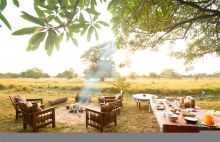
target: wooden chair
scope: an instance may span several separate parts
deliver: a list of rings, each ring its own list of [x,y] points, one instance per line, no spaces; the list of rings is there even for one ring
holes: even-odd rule
[[[109,124],[113,122],[114,122],[116,127],[117,123],[117,117],[118,111],[119,111],[121,107],[120,106],[121,100],[116,100],[116,101],[101,105],[100,110],[100,111],[87,108],[86,109],[86,127],[91,126],[100,129],[101,132],[103,132],[103,128]]]
[[[16,95],[10,95],[9,97],[11,101],[13,106],[14,106],[16,115],[16,119],[17,121],[18,117],[22,117],[22,114],[20,108],[18,106],[18,101],[17,103],[16,98],[20,98],[22,97],[18,94],[14,94]],[[44,107],[43,103],[43,99],[41,98],[33,98],[31,99],[26,99],[26,101],[31,101],[33,103],[37,103],[43,108]]]
[[[123,90],[120,90],[120,93],[114,96],[100,96],[98,99],[99,103],[102,104],[108,103],[111,102],[118,100],[119,100],[123,101],[123,94],[124,94]],[[123,105],[123,103],[121,103],[121,108]]]
[[[55,107],[52,107],[47,109],[39,110],[41,111],[35,110],[33,112],[33,109],[31,110],[26,107],[25,108],[26,104],[22,103],[19,102],[18,105],[20,109],[22,114],[23,114],[23,128],[26,129],[28,125],[33,128],[33,132],[35,132],[40,128],[41,128],[50,124],[52,124],[52,128],[55,127]],[[34,105],[36,105],[35,103]]]

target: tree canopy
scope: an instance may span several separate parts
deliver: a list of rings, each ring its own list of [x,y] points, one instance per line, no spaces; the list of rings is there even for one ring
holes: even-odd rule
[[[118,72],[117,74],[114,64],[115,66],[114,60],[113,62],[112,56],[115,51],[114,43],[112,42],[108,42],[92,47],[86,51],[84,53],[81,57],[85,63],[86,63],[90,66],[85,70],[86,76],[86,77],[91,78],[100,78],[103,82],[105,77],[113,77],[118,76]]]
[[[64,72],[57,74],[56,78],[57,77],[60,78],[65,78],[69,79],[76,78],[78,76],[74,71],[74,70],[70,68],[70,69],[64,71]]]
[[[167,41],[173,43],[179,39],[183,39],[190,42],[187,48],[183,51],[178,51],[171,54],[179,58],[184,58],[186,64],[190,64],[194,59],[202,57],[206,54],[214,54],[218,56],[220,55],[220,42],[219,38],[220,26],[219,22],[220,14],[220,4],[218,0],[133,0],[129,1],[111,0],[108,7],[109,11],[113,14],[112,23],[113,21],[113,29],[118,38],[117,42],[118,46],[128,48],[128,47],[132,50],[136,50],[149,48],[157,48],[162,44]]]
[[[108,9],[112,14],[113,29],[117,38],[117,46],[123,48],[128,48],[132,50],[137,50],[149,48],[156,49],[165,42],[173,43],[179,39],[183,39],[189,42],[188,47],[184,50],[176,51],[171,54],[176,57],[185,59],[185,64],[190,64],[194,60],[202,57],[206,54],[213,54],[220,57],[220,42],[219,38],[220,24],[220,4],[218,0],[122,0],[110,0],[108,3]],[[33,23],[34,27],[27,27],[17,31],[13,32],[13,35],[21,35],[30,34],[31,36],[30,41],[29,39],[27,50],[32,51],[37,49],[39,45],[45,43],[45,49],[50,56],[55,48],[59,50],[61,40],[62,42],[64,34],[65,34],[67,40],[72,40],[77,47],[77,42],[76,35],[84,35],[87,31],[87,39],[90,40],[92,35],[94,35],[98,41],[98,30],[103,26],[108,26],[107,23],[99,19],[100,12],[99,12],[97,7],[107,0],[33,0],[33,7],[36,13],[35,15],[31,15],[27,12],[23,11],[21,17],[26,20]],[[7,0],[0,0],[0,19],[10,30],[11,28],[10,24],[2,13],[7,4]],[[19,7],[19,0],[13,0],[14,4]]]

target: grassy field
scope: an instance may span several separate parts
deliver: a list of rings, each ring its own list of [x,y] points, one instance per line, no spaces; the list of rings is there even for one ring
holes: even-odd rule
[[[135,103],[131,97],[132,93],[152,93],[156,94],[160,97],[171,96],[171,95],[178,96],[184,96],[191,95],[196,97],[196,104],[201,107],[205,109],[211,109],[220,110],[220,78],[205,78],[197,80],[192,79],[188,78],[189,79],[142,79],[128,80],[131,85],[125,94],[124,101],[124,106],[121,113],[118,118],[118,125],[115,127],[111,125],[109,127],[105,128],[105,132],[159,132],[159,128],[157,122],[152,113],[148,113],[147,104],[146,104],[139,109],[137,108]],[[76,94],[78,94],[85,84],[83,79],[70,79],[72,80],[64,79],[0,79],[0,132],[31,132],[31,128],[25,131],[22,128],[22,121],[21,117],[17,122],[15,119],[15,113],[10,101],[8,95],[19,92],[27,98],[31,98],[40,97],[44,98],[44,101],[47,107],[48,105],[48,100],[60,97],[68,97],[68,103],[73,102]],[[70,126],[63,124],[58,123],[56,128],[52,129],[51,130],[50,126],[39,130],[42,132],[60,132],[65,133],[98,132],[96,129],[90,128],[86,129],[85,125],[80,125]],[[93,88],[95,90],[99,90],[100,93],[94,93],[92,100],[93,103],[98,103],[96,98],[100,95],[113,95],[116,91],[112,86],[113,80],[109,79],[108,81],[95,83],[89,87]],[[203,96],[199,95],[201,90],[205,90],[206,94]],[[58,109],[61,106],[66,104],[62,104],[57,106]],[[109,89],[111,94],[105,92]]]

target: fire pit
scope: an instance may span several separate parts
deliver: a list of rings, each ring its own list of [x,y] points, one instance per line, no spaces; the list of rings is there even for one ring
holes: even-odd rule
[[[69,112],[72,113],[82,113],[84,109],[83,108],[83,107],[78,104],[70,104],[72,105],[68,105],[67,104],[66,109],[70,109]]]

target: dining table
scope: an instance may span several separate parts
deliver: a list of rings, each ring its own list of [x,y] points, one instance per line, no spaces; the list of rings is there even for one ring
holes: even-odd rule
[[[173,108],[172,107],[168,105],[166,99],[155,99],[153,102],[151,99],[150,103],[152,111],[154,114],[156,118],[159,125],[160,129],[161,132],[170,133],[168,132],[174,133],[178,133],[178,132],[182,133],[186,132],[187,133],[192,133],[190,132],[196,133],[207,130],[213,131],[220,130],[220,118],[218,117],[214,117],[214,121],[215,125],[211,126],[208,126],[203,123],[204,121],[204,116],[207,111],[197,106],[195,108],[195,112],[192,113],[195,114],[195,118],[199,119],[198,120],[198,123],[194,124],[191,124],[187,123],[181,113],[181,112],[179,113],[178,118],[175,122],[171,122],[166,116],[166,112],[171,112],[169,111]],[[158,109],[157,105],[160,105],[158,104],[162,104],[166,107],[163,109]],[[183,108],[182,110],[184,110]]]

